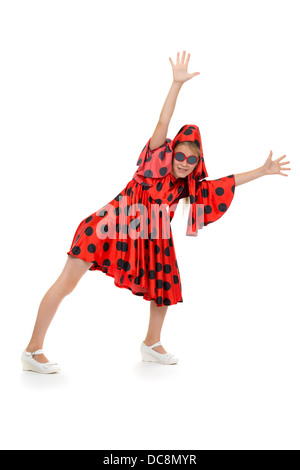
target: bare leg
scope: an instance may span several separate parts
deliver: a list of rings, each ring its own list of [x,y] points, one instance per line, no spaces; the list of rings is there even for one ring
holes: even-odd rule
[[[33,352],[39,349],[42,349],[46,333],[53,318],[60,304],[64,297],[72,292],[83,275],[90,267],[93,264],[85,261],[68,254],[68,258],[62,272],[58,278],[45,294],[40,304],[35,325],[34,328],[31,339],[26,349],[29,352]],[[42,363],[49,361],[44,355],[36,355],[35,360]]]
[[[150,346],[160,340],[161,331],[165,317],[167,312],[168,306],[162,306],[158,307],[152,299],[150,302],[150,316],[148,330],[146,337],[144,341],[147,346]],[[168,352],[161,346],[156,346],[153,350],[163,354]]]

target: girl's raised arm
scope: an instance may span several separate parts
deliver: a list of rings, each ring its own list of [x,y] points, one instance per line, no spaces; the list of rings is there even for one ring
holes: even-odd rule
[[[167,97],[164,104],[160,115],[159,120],[152,137],[150,141],[150,150],[154,150],[164,144],[167,136],[168,128],[170,121],[174,111],[177,98],[179,92],[184,82],[190,79],[195,76],[200,74],[198,71],[190,75],[187,71],[188,64],[190,59],[190,55],[189,53],[185,62],[185,57],[186,51],[183,51],[182,57],[180,62],[180,52],[177,53],[177,60],[175,65],[169,56],[169,60],[172,66],[173,74],[173,81]]]

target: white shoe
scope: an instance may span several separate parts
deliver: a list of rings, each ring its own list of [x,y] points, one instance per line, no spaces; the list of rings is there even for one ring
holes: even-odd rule
[[[142,357],[142,361],[145,362],[157,362],[162,364],[171,365],[179,363],[179,359],[174,356],[173,354],[169,353],[159,353],[151,348],[161,345],[160,341],[150,346],[147,346],[143,341],[140,347],[140,349]]]
[[[44,374],[50,374],[59,372],[61,370],[58,364],[53,362],[41,363],[35,360],[33,356],[37,355],[38,354],[43,354],[43,349],[42,351],[41,349],[34,352],[27,352],[25,349],[22,354],[21,359],[23,367],[23,370],[28,371],[32,371]]]

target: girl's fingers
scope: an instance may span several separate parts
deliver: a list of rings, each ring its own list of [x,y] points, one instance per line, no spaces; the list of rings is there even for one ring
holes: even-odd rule
[[[169,60],[173,68],[174,66],[175,68],[175,65],[170,57],[169,56]]]
[[[272,153],[273,155],[272,150],[270,150],[270,155],[269,153],[268,159],[271,159],[272,157]]]
[[[290,161],[285,162],[279,163],[279,165],[285,165],[290,163]]]
[[[274,161],[279,161],[286,157],[286,155],[282,155],[284,156],[280,157]]]
[[[186,53],[186,51],[183,51],[181,62],[181,64],[184,64],[185,57]]]
[[[288,175],[281,172],[279,172],[279,174],[284,176],[288,176]]]
[[[177,52],[177,59],[176,64],[178,65],[179,64],[180,54],[181,53]]]
[[[196,72],[192,74],[190,74],[190,78],[194,77],[195,76],[200,74],[200,72]]]

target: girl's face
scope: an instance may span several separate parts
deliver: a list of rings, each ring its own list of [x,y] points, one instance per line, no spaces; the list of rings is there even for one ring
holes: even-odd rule
[[[189,164],[186,159],[182,161],[178,161],[174,158],[174,154],[173,156],[172,169],[171,173],[177,178],[186,178],[194,169],[197,166],[198,162],[194,164]],[[188,145],[182,144],[178,144],[174,153],[180,152],[184,153],[186,157],[193,156],[199,157],[199,152],[195,153],[195,151],[191,150]]]

